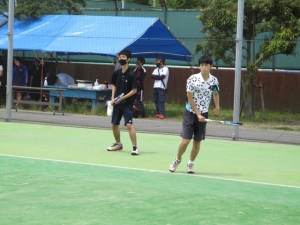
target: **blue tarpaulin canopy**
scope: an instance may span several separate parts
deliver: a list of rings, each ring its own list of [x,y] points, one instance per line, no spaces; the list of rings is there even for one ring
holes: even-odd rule
[[[29,19],[24,21],[14,20],[13,50],[33,51],[54,52],[58,54],[97,54],[107,56],[115,56],[120,50],[127,49],[133,53],[133,57],[143,56],[145,58],[155,58],[160,55],[167,59],[187,61],[192,61],[193,55],[159,18],[137,17],[103,16],[71,15],[47,15],[38,19]],[[0,29],[0,50],[7,50],[8,44],[8,39],[7,35],[8,29],[8,23]]]

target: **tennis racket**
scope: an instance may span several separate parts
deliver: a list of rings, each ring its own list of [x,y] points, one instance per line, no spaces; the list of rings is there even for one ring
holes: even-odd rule
[[[227,125],[243,125],[243,123],[230,121],[221,121],[217,120],[205,119],[206,122],[212,122],[219,123]]]
[[[124,93],[121,94],[114,99],[112,103],[115,104],[123,95],[124,97]]]

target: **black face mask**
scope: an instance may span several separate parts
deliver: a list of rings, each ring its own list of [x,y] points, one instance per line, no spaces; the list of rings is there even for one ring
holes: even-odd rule
[[[122,59],[120,59],[119,62],[121,65],[125,65],[127,63],[126,60]]]
[[[156,63],[156,66],[159,67],[160,67],[161,63]]]

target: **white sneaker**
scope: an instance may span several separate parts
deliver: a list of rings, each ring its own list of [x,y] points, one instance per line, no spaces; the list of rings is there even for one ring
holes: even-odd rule
[[[124,149],[123,148],[122,144],[120,143],[121,144],[116,143],[115,142],[112,146],[107,148],[107,151],[116,151]]]
[[[190,173],[194,173],[195,172],[194,169],[194,164],[187,164],[187,172]]]
[[[181,160],[177,160],[176,157],[173,162],[170,164],[169,169],[170,172],[175,172],[177,168],[178,165],[180,164]]]
[[[139,155],[138,148],[137,147],[133,147],[133,149],[131,153],[131,155]]]

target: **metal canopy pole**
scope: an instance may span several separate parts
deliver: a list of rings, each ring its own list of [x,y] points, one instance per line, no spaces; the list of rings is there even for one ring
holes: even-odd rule
[[[8,24],[8,34],[7,32],[8,38],[8,45],[7,64],[7,77],[6,96],[6,121],[9,122],[11,121],[11,117],[12,99],[12,83],[13,55],[13,41],[14,21],[14,0],[9,0],[9,5]]]
[[[241,73],[242,55],[243,35],[243,27],[244,7],[244,0],[238,0],[237,25],[236,47],[235,70],[235,79],[234,100],[234,108],[233,121],[235,122],[239,122],[240,102],[241,79]],[[233,140],[238,140],[239,136],[239,126],[233,126],[233,137],[232,135]]]

